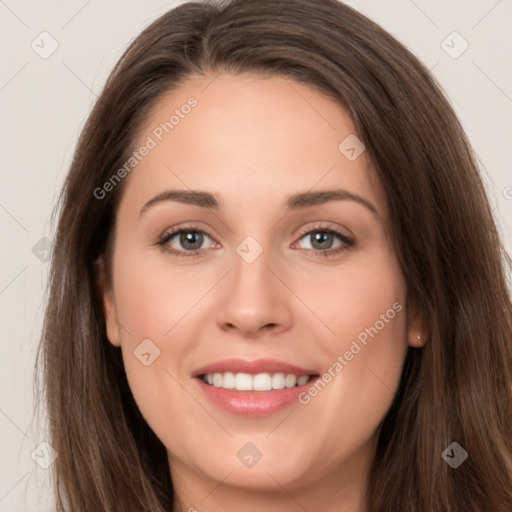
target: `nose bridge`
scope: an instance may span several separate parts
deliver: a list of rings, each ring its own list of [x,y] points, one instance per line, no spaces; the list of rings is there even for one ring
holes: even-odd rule
[[[265,250],[253,237],[247,237],[236,249],[236,256],[234,259],[234,269],[233,278],[236,288],[245,288],[254,289],[254,293],[267,290],[271,287],[270,278],[272,274],[269,269],[272,264],[272,257],[271,252],[266,246]]]
[[[266,326],[271,326],[275,329],[277,325],[282,328],[288,323],[290,316],[287,301],[286,289],[275,275],[274,267],[278,266],[272,257],[272,251],[266,248],[253,237],[247,237],[237,246],[233,261],[234,267],[224,292],[221,305],[218,312],[218,321],[220,325],[234,327],[247,334],[256,332]]]

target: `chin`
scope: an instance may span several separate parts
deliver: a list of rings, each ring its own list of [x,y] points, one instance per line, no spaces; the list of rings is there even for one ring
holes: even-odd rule
[[[251,436],[235,437],[229,447],[219,447],[219,453],[210,453],[200,462],[203,466],[205,460],[215,462],[202,469],[210,478],[218,480],[229,474],[225,483],[238,487],[249,488],[261,490],[275,490],[275,488],[291,486],[296,483],[305,482],[314,478],[311,471],[311,461],[297,451],[303,443],[286,443],[278,436],[273,440]]]

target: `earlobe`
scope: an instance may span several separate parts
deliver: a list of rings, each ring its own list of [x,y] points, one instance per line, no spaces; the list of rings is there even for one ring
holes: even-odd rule
[[[103,256],[100,256],[95,263],[95,272],[96,288],[102,303],[107,337],[111,344],[118,347],[120,346],[120,340],[118,323],[111,281],[109,278],[105,262]]]
[[[410,300],[408,301],[407,316],[407,337],[409,345],[415,348],[424,347],[428,340],[429,334],[424,318],[415,301]]]
[[[426,340],[422,335],[421,333],[417,333],[417,334],[412,336],[412,340],[410,336],[409,339],[409,345],[414,346],[412,347],[418,348],[422,347],[426,344]]]

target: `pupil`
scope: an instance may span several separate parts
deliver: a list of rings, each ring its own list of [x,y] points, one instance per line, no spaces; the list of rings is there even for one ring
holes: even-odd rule
[[[320,248],[324,248],[329,246],[329,243],[322,245],[322,242],[329,241],[331,241],[329,239],[333,236],[329,233],[321,232],[317,232],[317,233],[313,235],[314,239],[313,243],[313,247],[315,242],[320,242]]]
[[[197,236],[201,237],[202,236],[200,233],[194,232],[189,232],[184,234],[183,235],[182,233],[180,242],[182,243],[184,247],[188,247],[186,245],[188,243],[194,243],[194,237],[198,237]],[[196,240],[196,246],[187,248],[194,250],[200,248],[202,244],[202,241],[200,237],[198,245]]]

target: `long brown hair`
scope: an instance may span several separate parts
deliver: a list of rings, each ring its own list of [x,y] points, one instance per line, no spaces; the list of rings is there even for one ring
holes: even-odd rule
[[[421,349],[408,349],[398,394],[379,429],[378,445],[368,483],[367,506],[370,512],[511,512],[512,504],[512,309],[506,280],[505,257],[474,155],[459,122],[432,75],[407,49],[372,21],[337,0],[235,0],[183,4],[162,15],[133,41],[112,72],[82,132],[59,202],[59,219],[51,266],[45,322],[36,369],[41,377],[51,433],[50,443],[60,455],[54,464],[58,509],[76,512],[144,510],[155,512],[171,511],[173,490],[165,449],[140,414],[129,389],[119,349],[113,347],[106,338],[102,305],[95,286],[95,261],[105,253],[114,224],[117,205],[127,179],[101,200],[93,194],[121,167],[134,148],[137,132],[152,105],[163,95],[196,73],[247,72],[288,77],[306,84],[334,98],[350,114],[388,197],[392,240],[407,283],[408,298],[422,313],[429,328],[429,342]],[[455,470],[440,455],[454,441],[468,451],[468,459]]]

